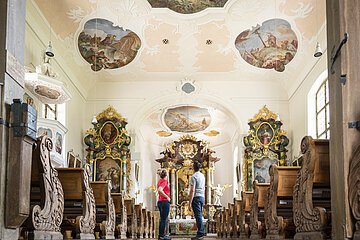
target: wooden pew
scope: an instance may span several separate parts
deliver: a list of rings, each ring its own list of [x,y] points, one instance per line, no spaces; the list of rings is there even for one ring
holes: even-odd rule
[[[267,192],[270,185],[269,183],[259,183],[256,179],[253,184],[254,191],[250,215],[250,228],[251,232],[250,239],[259,239],[264,237],[266,229],[265,228],[264,213],[259,211],[265,209],[267,198]]]
[[[234,206],[233,210],[232,227],[232,237],[234,238],[238,238],[239,236],[240,223],[239,220],[241,204],[242,200],[237,200],[239,199],[234,198],[233,202]]]
[[[143,238],[148,238],[149,232],[149,227],[148,216],[148,212],[145,207],[144,209],[143,207],[142,212],[142,213],[144,221],[144,226],[143,233],[141,233],[143,236]]]
[[[126,199],[124,200],[126,209],[127,209],[127,237],[130,238],[136,238],[137,222],[137,217],[135,209],[135,199],[133,198],[129,199]]]
[[[286,238],[293,238],[294,234],[294,227],[293,220],[292,207],[293,189],[296,182],[297,177],[300,167],[294,167],[278,166],[275,164],[271,165],[269,170],[270,180],[270,186],[267,193],[267,206],[265,210],[266,239],[285,239],[285,226],[290,234],[286,234]]]
[[[115,208],[116,220],[116,237],[120,239],[126,239],[127,223],[127,210],[125,204],[124,198],[124,194],[120,193],[112,193],[111,196],[112,196]]]
[[[42,136],[37,139],[37,143],[36,147],[33,151],[32,157],[31,176],[30,214],[27,220],[23,223],[22,227],[25,239],[64,239],[60,231],[60,227],[63,217],[64,201],[62,185],[59,180],[57,171],[52,167],[50,157],[50,152],[53,146],[51,139],[46,136]]]
[[[250,217],[251,207],[253,196],[253,192],[243,191],[241,193],[242,199],[240,203],[239,215],[237,215],[238,231],[238,238],[241,239],[248,239],[250,236]]]
[[[234,209],[235,207],[233,203],[228,203],[228,220],[226,224],[227,224],[227,236],[229,237],[233,237],[233,232],[234,230],[233,225],[235,216],[234,215]]]
[[[329,237],[327,231],[329,228],[328,224],[330,216],[326,209],[330,210],[331,206],[330,191],[330,173],[329,150],[329,140],[315,140],[308,136],[307,136],[302,139],[301,146],[301,151],[303,155],[303,164],[294,187],[293,204],[293,211],[294,221],[296,228],[296,233],[293,239],[322,239]]]
[[[135,205],[135,210],[137,218],[137,227],[136,232],[137,238],[143,238],[145,226],[144,227],[145,222],[144,221],[144,217],[142,209],[142,203],[140,203]]]
[[[352,158],[350,163],[349,174],[349,203],[352,211],[352,215],[355,221],[354,222],[356,227],[354,232],[353,235],[353,239],[356,240],[360,239],[360,213],[359,209],[360,203],[360,182],[359,184],[360,178],[359,180],[360,172],[360,146],[358,146]]]
[[[217,236],[220,237],[222,236],[221,227],[222,215],[222,211],[221,209],[217,209],[217,210],[215,214],[216,222],[216,228]]]
[[[63,187],[65,204],[64,205],[64,218],[62,226],[64,228],[68,224],[71,226],[70,230],[74,233],[72,234],[75,238],[86,239],[95,239],[94,230],[96,223],[96,212],[94,195],[89,183],[89,174],[91,174],[91,170],[89,165],[85,165],[85,169],[79,168],[57,168],[59,178]]]
[[[102,238],[109,239],[115,239],[114,233],[115,229],[115,209],[112,197],[111,196],[111,185],[110,181],[97,181],[95,182],[91,182],[91,186],[93,190],[95,199],[96,211],[97,212],[96,216],[96,220],[100,227],[101,233]]]

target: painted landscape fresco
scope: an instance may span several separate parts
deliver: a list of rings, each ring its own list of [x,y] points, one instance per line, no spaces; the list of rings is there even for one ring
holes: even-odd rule
[[[210,7],[223,7],[228,0],[148,0],[148,1],[154,9],[155,8],[168,8],[176,12],[183,14],[190,14],[202,11],[203,10]]]
[[[235,41],[235,45],[242,57],[247,63],[260,68],[273,69],[279,72],[283,72],[285,69],[285,65],[292,61],[298,49],[298,40],[295,32],[291,29],[291,25],[286,20],[280,19],[271,19],[264,22],[261,26],[259,25],[250,30],[250,29],[244,31],[239,34]]]
[[[83,31],[79,34],[78,41],[78,48],[83,58],[90,64],[93,71],[98,71],[102,69],[114,69],[122,67],[130,63],[136,56],[141,44],[140,38],[133,32],[129,30],[123,30],[123,28],[116,26],[110,21],[103,19],[91,19],[85,23]]]
[[[167,110],[164,116],[164,121],[167,126],[173,131],[189,133],[187,132],[195,132],[205,130],[209,125],[211,121],[211,117],[207,109],[194,106],[181,106],[179,107],[171,108]]]

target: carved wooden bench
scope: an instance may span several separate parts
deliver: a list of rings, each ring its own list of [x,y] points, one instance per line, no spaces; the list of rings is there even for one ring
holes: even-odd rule
[[[253,196],[253,192],[243,191],[241,193],[242,199],[240,203],[240,205],[239,214],[237,215],[238,233],[238,238],[243,239],[248,239],[250,236],[250,217],[251,207]]]
[[[234,227],[233,225],[235,216],[234,215],[234,207],[235,209],[234,203],[228,203],[228,213],[227,230],[227,237],[233,237]]]
[[[126,209],[127,209],[127,237],[130,238],[136,238],[137,222],[137,217],[135,209],[135,199],[133,198],[129,199],[126,199],[124,200]]]
[[[137,218],[137,227],[136,232],[137,238],[143,238],[144,234],[145,226],[145,221],[142,209],[142,203],[138,203],[140,204],[135,204],[135,210]]]
[[[267,199],[267,192],[270,185],[269,183],[259,183],[256,179],[253,184],[253,188],[254,190],[251,208],[250,217],[250,230],[251,232],[250,239],[258,239],[263,238],[265,234],[265,224],[264,213],[263,211],[266,205]]]
[[[295,227],[293,223],[292,205],[293,191],[294,187],[300,167],[294,167],[278,166],[274,164],[269,168],[270,182],[270,186],[267,193],[267,206],[265,210],[266,239],[281,239],[285,238],[285,226],[287,230],[286,238],[293,238],[294,234]]]
[[[237,200],[239,199],[234,198],[233,203],[234,204],[233,211],[232,225],[232,237],[234,238],[238,238],[239,236],[240,223],[239,220],[241,204],[242,200]]]
[[[94,195],[89,183],[89,175],[91,172],[89,165],[85,165],[85,169],[79,168],[59,168],[57,169],[60,181],[63,187],[64,195],[64,217],[62,227],[64,231],[70,230],[75,238],[86,239],[95,239],[94,230],[96,223],[96,212]]]
[[[294,223],[296,227],[296,233],[293,239],[323,239],[327,237],[329,228],[328,224],[330,216],[329,211],[331,211],[330,186],[329,140],[315,140],[307,136],[302,139],[301,145],[301,149],[303,161],[302,167],[298,175],[294,189],[293,202],[293,209]]]
[[[31,211],[29,216],[22,226],[24,239],[64,239],[60,231],[60,227],[63,217],[64,201],[62,185],[59,180],[57,171],[52,167],[50,157],[50,151],[52,150],[53,146],[51,139],[46,136],[42,136],[37,139],[37,145],[32,154],[31,179],[30,207]]]
[[[95,199],[96,211],[97,212],[96,217],[96,221],[100,229],[101,233],[101,237],[107,239],[115,239],[114,233],[115,229],[115,209],[112,197],[111,196],[111,185],[110,181],[97,181],[95,182],[91,182],[91,186],[93,190]]]
[[[127,210],[125,206],[124,194],[120,193],[112,193],[111,196],[112,196],[115,208],[116,220],[116,225],[115,232],[116,238],[121,239],[126,239],[127,223]]]

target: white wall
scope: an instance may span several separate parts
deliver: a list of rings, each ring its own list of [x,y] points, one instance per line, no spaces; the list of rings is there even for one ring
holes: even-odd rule
[[[289,103],[290,122],[291,136],[290,141],[292,142],[293,156],[298,156],[300,152],[301,139],[305,136],[309,134],[308,127],[309,122],[308,117],[308,94],[315,81],[316,81],[323,72],[327,70],[327,57],[326,53],[320,58],[319,58],[317,63],[302,82],[292,96],[290,96]],[[314,117],[311,121],[316,121]]]
[[[74,83],[77,79],[71,75],[71,71],[66,71],[66,63],[61,57],[61,52],[54,48],[55,56],[51,62],[54,69],[58,74],[57,80],[62,81],[72,96],[72,99],[66,102],[65,107],[66,111],[65,116],[66,116],[65,125],[68,130],[67,134],[65,136],[65,150],[66,152],[73,149],[75,154],[79,154],[83,158],[83,140],[84,130],[83,119],[85,111],[85,99],[82,93],[78,89]],[[38,12],[32,10],[29,7],[31,1],[27,1],[26,29],[25,30],[25,66],[29,69],[35,70],[35,66],[40,65],[43,61],[42,57],[48,43],[48,37],[49,29],[47,25],[38,14]]]

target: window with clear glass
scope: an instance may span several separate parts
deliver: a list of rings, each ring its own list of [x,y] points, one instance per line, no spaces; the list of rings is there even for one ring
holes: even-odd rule
[[[329,103],[329,95],[328,80],[325,80],[321,85],[317,91],[316,94],[316,137],[319,139],[329,139],[330,137],[330,124]]]
[[[45,108],[44,111],[45,115],[44,113],[46,119],[58,120],[57,119],[57,105],[55,104],[45,104],[44,107]]]

